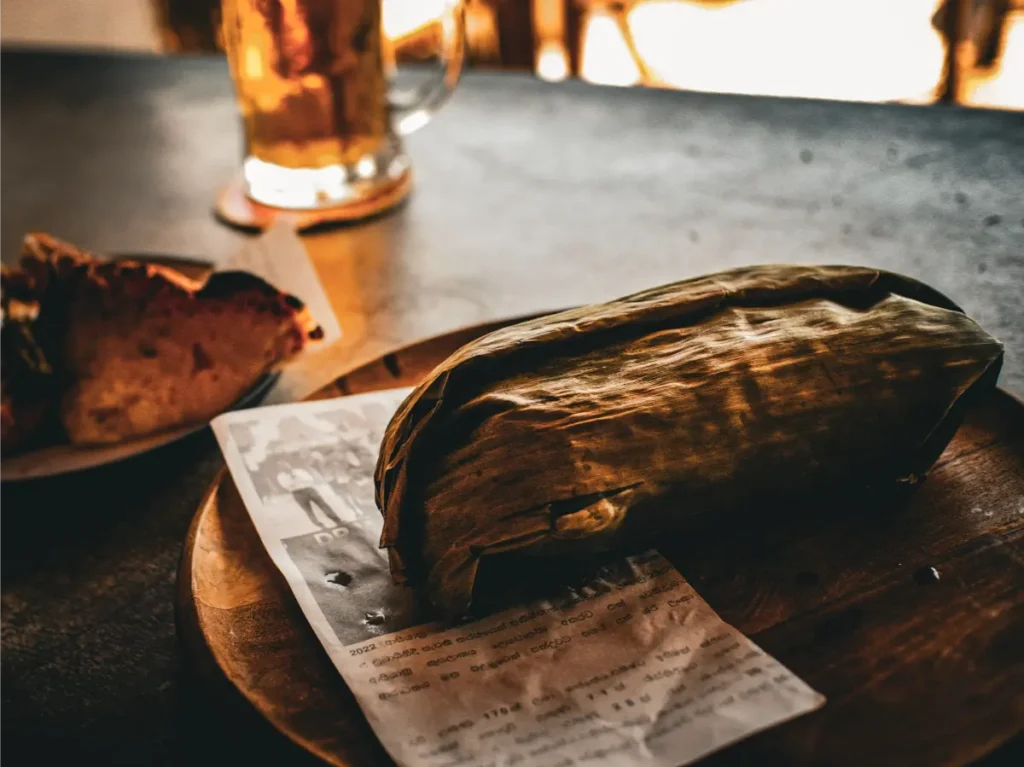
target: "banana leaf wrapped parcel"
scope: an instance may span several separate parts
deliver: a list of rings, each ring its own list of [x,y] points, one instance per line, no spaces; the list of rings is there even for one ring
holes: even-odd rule
[[[952,438],[970,401],[995,385],[1003,354],[1001,345],[937,291],[904,276],[861,267],[766,266],[737,269],[656,288],[614,301],[555,314],[498,330],[467,344],[436,368],[403,402],[386,430],[376,470],[376,500],[385,518],[381,546],[388,547],[393,577],[426,587],[429,599],[449,617],[467,612],[481,559],[502,552],[553,557],[607,550],[635,551],[686,532],[691,523],[774,501],[839,498],[864,488],[919,481]]]

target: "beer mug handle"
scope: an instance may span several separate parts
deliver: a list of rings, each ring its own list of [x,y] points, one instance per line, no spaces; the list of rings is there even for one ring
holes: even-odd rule
[[[441,47],[439,55],[440,72],[424,84],[411,88],[399,89],[392,85],[387,95],[393,129],[400,136],[405,136],[423,127],[448,99],[454,90],[460,78],[465,54],[464,0],[444,0],[445,10],[439,21],[441,25]]]

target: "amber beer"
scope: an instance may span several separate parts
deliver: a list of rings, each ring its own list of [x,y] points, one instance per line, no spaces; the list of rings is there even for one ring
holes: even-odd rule
[[[248,156],[285,168],[321,168],[333,165],[349,166],[379,152],[388,139],[387,84],[382,64],[381,0],[223,0],[223,34],[243,116]]]

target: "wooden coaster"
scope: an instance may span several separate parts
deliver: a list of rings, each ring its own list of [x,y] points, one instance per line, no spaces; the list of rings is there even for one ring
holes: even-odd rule
[[[240,173],[219,192],[215,204],[215,216],[224,223],[248,231],[263,231],[270,227],[279,217],[286,216],[293,221],[297,231],[301,232],[317,227],[351,223],[382,214],[403,202],[411,191],[412,169],[406,169],[400,177],[378,186],[370,196],[337,206],[312,210],[296,210],[275,208],[252,200],[246,195],[244,181]]]
[[[720,614],[829,699],[824,708],[733,745],[709,759],[713,764],[957,765],[970,763],[1008,742],[1021,728],[1022,685],[1019,649],[1024,630],[1024,403],[999,390],[973,410],[927,479],[910,497],[884,508],[822,508],[810,517],[788,518],[783,509],[762,509],[761,522],[697,540],[667,541],[659,548]],[[190,660],[211,687],[225,689],[234,702],[243,700],[304,751],[336,767],[361,767],[391,764],[346,686],[330,662],[258,538],[230,477],[223,471],[204,498],[186,540],[177,589],[177,625]],[[496,327],[493,323],[437,337],[392,353],[350,372],[313,396],[323,398],[414,384],[459,346]]]

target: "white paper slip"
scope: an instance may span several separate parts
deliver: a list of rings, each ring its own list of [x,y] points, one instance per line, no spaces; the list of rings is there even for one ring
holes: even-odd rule
[[[724,623],[669,563],[655,551],[602,566],[577,583],[565,584],[546,598],[454,627],[429,622],[431,611],[408,590],[392,583],[385,553],[377,547],[383,520],[373,501],[373,470],[384,427],[408,389],[224,414],[212,425],[256,529],[332,661],[353,692],[380,741],[399,765],[434,767],[519,765],[674,766],[685,764],[747,736],[822,706],[825,699],[735,629]]]
[[[284,217],[279,217],[271,227],[258,238],[248,243],[228,260],[221,268],[247,271],[261,277],[278,289],[296,296],[304,302],[311,314],[324,331],[324,337],[318,346],[325,347],[342,336],[340,326],[306,249],[291,223]]]
[[[294,222],[284,215],[278,217],[274,224],[257,239],[247,244],[229,259],[221,268],[243,270],[258,275],[280,290],[291,294],[302,300],[324,332],[322,339],[315,343],[308,344],[301,354],[284,365],[276,382],[263,400],[268,403],[289,402],[301,400],[313,393],[324,382],[310,375],[310,370],[318,368],[316,357],[341,338],[343,332],[301,238],[296,234]]]

